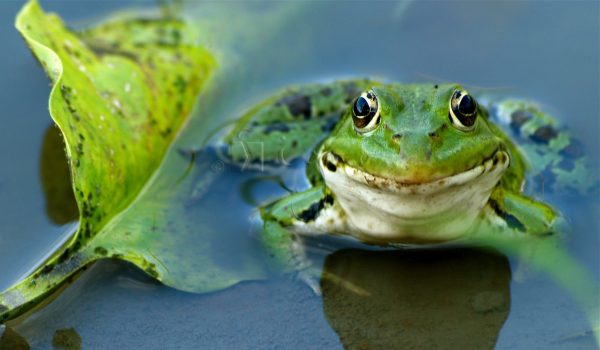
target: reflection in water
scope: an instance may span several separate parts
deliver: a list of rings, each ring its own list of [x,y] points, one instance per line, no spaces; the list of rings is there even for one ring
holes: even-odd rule
[[[476,349],[493,348],[500,330],[508,315],[510,304],[509,286],[511,275],[507,258],[498,254],[471,249],[441,250],[371,251],[350,249],[336,252],[327,257],[321,282],[325,316],[345,347],[351,349],[395,348],[408,349],[455,349]]]
[[[65,152],[65,147],[62,135],[59,129],[52,124],[47,129],[44,135],[40,159],[40,176],[44,193],[46,200],[46,212],[50,220],[56,224],[61,225],[77,220],[79,214],[70,179],[70,175],[67,158]]]

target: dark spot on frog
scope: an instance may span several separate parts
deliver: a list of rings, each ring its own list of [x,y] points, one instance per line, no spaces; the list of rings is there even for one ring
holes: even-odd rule
[[[355,83],[350,82],[350,83],[345,84],[343,89],[346,95],[345,102],[349,103],[359,96],[361,92],[359,88],[357,87]]]
[[[558,167],[564,170],[569,171],[573,170],[575,168],[575,164],[571,159],[567,158],[563,158],[558,165]]]
[[[328,118],[321,128],[323,132],[328,132],[332,131],[337,124],[338,118],[335,118],[331,117],[333,118]]]
[[[328,205],[332,205],[334,203],[334,199],[332,195],[330,194],[328,194],[324,197],[323,202]]]
[[[513,229],[515,229],[522,232],[525,232],[525,226],[514,216],[510,214],[506,213],[504,217],[504,219],[509,227]]]
[[[511,115],[510,127],[514,132],[518,133],[521,126],[531,119],[532,119],[532,114],[529,112],[521,110],[515,110]]]
[[[325,207],[326,204],[329,205],[333,204],[334,198],[328,194],[318,202],[312,204],[306,209],[299,214],[298,217],[301,221],[308,222],[316,219],[321,210]]]
[[[532,140],[538,143],[542,143],[547,144],[551,139],[555,138],[558,134],[556,130],[551,126],[549,125],[544,125],[546,126],[539,127],[530,137]]]
[[[434,87],[434,89],[438,89],[438,84],[435,84]]]
[[[321,159],[322,163],[329,171],[334,172],[337,170],[337,166],[333,163],[329,161],[328,157],[324,154]]]
[[[426,159],[429,160],[430,160],[432,155],[432,151],[431,147],[429,147],[426,152]]]
[[[505,212],[494,199],[490,199],[488,203],[495,213],[505,221],[510,228],[515,229],[522,232],[525,232],[525,227],[522,222],[519,221],[516,217],[511,214]]]
[[[440,134],[447,128],[447,125],[446,124],[442,124],[439,128],[434,131],[428,133],[428,135],[434,143],[435,142],[440,142],[441,140]]]
[[[292,148],[296,148],[298,146],[298,142],[297,140],[293,140],[291,144]]]
[[[397,141],[401,139],[403,135],[401,133],[397,133],[393,135],[392,138],[395,141]]]
[[[321,94],[326,97],[331,96],[332,92],[332,89],[329,87],[325,87],[321,90]]]
[[[272,132],[276,131],[284,133],[290,132],[290,128],[286,123],[280,122],[269,123],[265,128],[264,131],[265,134],[269,134]]]
[[[571,139],[568,145],[561,150],[560,149],[559,154],[565,157],[568,157],[572,159],[576,159],[582,157],[584,154],[584,148],[582,144],[577,140]]]
[[[303,116],[306,120],[311,116],[312,108],[311,100],[308,96],[298,93],[296,93],[291,95],[285,96],[275,103],[276,106],[280,106],[284,105],[287,106],[290,112],[294,116]]]

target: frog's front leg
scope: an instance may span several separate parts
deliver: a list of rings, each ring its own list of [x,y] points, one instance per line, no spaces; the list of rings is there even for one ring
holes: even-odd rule
[[[535,200],[520,193],[514,192],[498,187],[493,192],[484,211],[495,230],[502,230],[502,235],[511,234],[517,236],[544,236],[564,233],[565,227],[563,217],[551,207],[541,202]]]
[[[310,264],[305,255],[303,244],[301,244],[299,234],[311,234],[335,232],[341,230],[341,221],[332,219],[335,215],[336,208],[332,195],[327,192],[324,187],[318,185],[303,192],[299,192],[261,208],[261,215],[263,222],[263,229],[261,235],[261,240],[269,255],[269,265],[278,271],[291,272],[309,268]]]

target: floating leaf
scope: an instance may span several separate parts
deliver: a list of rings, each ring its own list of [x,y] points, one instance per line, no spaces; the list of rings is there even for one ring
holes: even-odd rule
[[[186,23],[171,19],[121,19],[77,34],[67,29],[57,16],[44,13],[36,1],[30,1],[18,14],[16,26],[52,81],[49,106],[51,116],[63,134],[70,165],[74,192],[80,214],[79,227],[69,242],[32,274],[0,295],[0,320],[12,318],[31,308],[66,281],[74,273],[99,258],[111,256],[131,261],[159,279],[177,281],[167,276],[169,267],[160,268],[156,266],[162,260],[159,250],[153,251],[135,244],[149,243],[144,233],[156,225],[143,216],[132,218],[129,212],[145,193],[192,108],[198,94],[207,81],[215,65],[212,55],[204,48]],[[116,235],[130,243],[126,247],[120,246]],[[153,203],[164,212],[164,203]]]

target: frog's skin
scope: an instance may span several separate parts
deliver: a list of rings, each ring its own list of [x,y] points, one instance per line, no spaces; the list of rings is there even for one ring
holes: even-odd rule
[[[308,155],[306,175],[311,185],[308,190],[292,194],[261,207],[263,226],[262,240],[271,253],[275,265],[291,270],[303,267],[302,246],[297,243],[297,235],[322,233],[351,235],[365,243],[383,245],[422,244],[452,241],[483,231],[506,235],[547,235],[556,233],[560,216],[553,208],[523,194],[526,175],[543,176],[544,191],[576,188],[584,193],[592,184],[586,182],[586,160],[577,143],[547,115],[534,104],[514,99],[490,103],[487,109],[457,84],[419,84],[411,85],[362,80],[353,80],[303,86],[285,90],[259,104],[238,120],[220,142],[224,158],[243,167],[286,166],[292,159]],[[509,134],[520,143],[519,147],[509,138]]]

